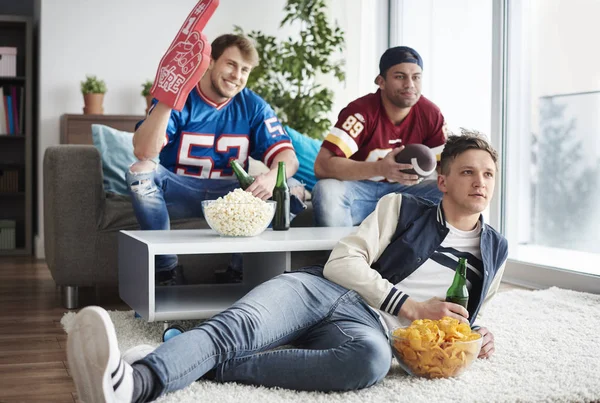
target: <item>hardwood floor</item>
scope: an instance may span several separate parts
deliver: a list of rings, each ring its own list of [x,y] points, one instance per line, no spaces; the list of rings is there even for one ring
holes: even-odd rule
[[[8,258],[0,257],[0,403],[31,402],[78,402],[75,387],[69,374],[66,359],[66,341],[67,337],[60,324],[61,316],[69,310],[62,308],[59,290],[56,286],[44,261],[27,258]],[[97,303],[107,309],[126,310],[130,309],[118,297],[114,291],[101,290],[95,295],[86,294],[83,289],[80,295],[81,306]],[[502,284],[501,291],[513,288],[513,286]]]
[[[68,371],[66,359],[66,341],[67,337],[60,324],[61,316],[69,310],[62,308],[59,290],[56,286],[44,261],[27,258],[10,258],[0,257],[0,403],[29,402],[77,402],[75,387]],[[129,309],[114,293],[102,293],[99,302],[108,309]],[[83,304],[93,301],[92,289],[86,294],[85,289],[81,296]]]

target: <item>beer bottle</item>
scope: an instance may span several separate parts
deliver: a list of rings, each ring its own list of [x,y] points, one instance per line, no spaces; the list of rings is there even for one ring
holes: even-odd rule
[[[462,305],[466,310],[467,308],[469,295],[467,287],[466,268],[466,258],[459,258],[459,263],[456,269],[454,278],[452,284],[449,288],[446,295],[446,301]]]
[[[277,204],[272,226],[273,230],[281,231],[288,230],[290,226],[290,193],[286,178],[285,162],[281,161],[278,164],[278,169],[276,185],[275,185],[272,198]]]
[[[245,190],[254,182],[255,178],[248,174],[239,163],[235,160],[231,160],[230,165],[231,165],[236,176],[239,182],[242,189]]]

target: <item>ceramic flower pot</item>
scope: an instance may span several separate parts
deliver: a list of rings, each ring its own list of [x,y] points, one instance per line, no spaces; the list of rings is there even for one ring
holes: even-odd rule
[[[104,94],[98,93],[93,93],[89,94],[83,94],[84,99],[84,103],[83,114],[103,114],[104,110],[103,109],[103,102]]]

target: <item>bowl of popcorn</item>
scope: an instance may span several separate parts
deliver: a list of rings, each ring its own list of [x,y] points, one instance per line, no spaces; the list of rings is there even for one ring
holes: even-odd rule
[[[276,201],[264,201],[241,189],[236,189],[226,195],[215,200],[208,200],[202,201],[202,208],[204,216],[209,226],[221,236],[238,237],[252,237],[260,234],[268,227],[272,220],[275,212]]]
[[[482,344],[482,338],[480,334],[471,330],[468,324],[459,322],[456,318],[445,317],[439,320],[432,320],[426,319],[413,321],[409,327],[396,329],[391,332],[390,339],[393,353],[402,368],[410,375],[429,378],[445,378],[458,376],[462,373],[472,364],[479,354]]]

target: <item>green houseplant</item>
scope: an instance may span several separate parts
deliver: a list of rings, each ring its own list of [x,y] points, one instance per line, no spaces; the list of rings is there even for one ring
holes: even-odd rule
[[[99,79],[94,75],[86,76],[86,80],[81,82],[81,89],[84,99],[84,106],[83,110],[84,114],[103,114],[103,98],[107,90],[105,82]]]
[[[333,105],[333,91],[318,83],[317,78],[321,75],[333,75],[340,83],[346,78],[343,70],[344,62],[340,53],[345,44],[343,31],[335,24],[330,23],[326,14],[327,9],[325,0],[288,0],[284,8],[285,16],[279,27],[295,23],[300,26],[300,31],[295,40],[291,37],[280,42],[273,36],[269,36],[259,31],[251,31],[246,35],[255,41],[261,64],[255,68],[249,77],[247,86],[266,100],[274,108],[281,122],[313,138],[322,139],[332,124],[327,117]],[[235,33],[245,34],[241,27],[235,26]]]
[[[142,85],[142,89],[141,94],[146,100],[146,113],[147,113],[152,103],[153,96],[151,95],[150,91],[153,85],[153,81],[151,80],[146,80]]]
[[[151,80],[147,80],[142,84],[142,88],[141,95],[145,97],[150,95],[150,91],[153,85],[153,81]]]

